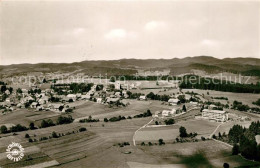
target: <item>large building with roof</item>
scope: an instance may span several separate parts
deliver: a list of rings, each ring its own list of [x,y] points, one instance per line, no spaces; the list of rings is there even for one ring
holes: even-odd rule
[[[203,109],[202,113],[202,117],[210,120],[214,120],[220,122],[224,122],[228,120],[228,112],[219,110],[205,109]]]

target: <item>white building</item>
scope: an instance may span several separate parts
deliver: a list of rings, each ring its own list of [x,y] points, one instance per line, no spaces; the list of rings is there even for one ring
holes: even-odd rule
[[[179,102],[179,99],[176,99],[172,98],[168,100],[168,103],[171,105],[175,105],[179,104],[180,100]]]
[[[76,101],[77,96],[74,94],[68,94],[67,97],[68,98],[74,100],[72,101]]]
[[[228,120],[228,112],[224,111],[216,110],[204,109],[202,112],[202,117],[210,120],[214,120],[220,122],[224,122]]]
[[[146,100],[147,99],[145,95],[142,95],[138,98],[141,100]]]
[[[162,117],[168,117],[173,116],[179,113],[180,111],[180,109],[176,109],[174,108],[171,110],[163,110],[162,113]]]

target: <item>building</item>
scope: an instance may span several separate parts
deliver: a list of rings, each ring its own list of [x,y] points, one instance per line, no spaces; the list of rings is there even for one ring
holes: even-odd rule
[[[168,103],[171,105],[176,105],[180,103],[179,99],[176,99],[172,98],[168,100]]]
[[[146,100],[147,99],[145,95],[142,95],[138,98],[141,100]]]
[[[179,108],[175,109],[174,107],[172,110],[163,110],[162,113],[162,117],[168,117],[173,116],[180,113],[181,112]]]
[[[74,100],[72,101],[76,101],[77,96],[74,94],[68,94],[67,97],[68,98]]]
[[[210,120],[214,120],[218,122],[224,122],[228,120],[228,112],[224,111],[216,110],[207,109],[203,109],[202,113],[202,117]]]

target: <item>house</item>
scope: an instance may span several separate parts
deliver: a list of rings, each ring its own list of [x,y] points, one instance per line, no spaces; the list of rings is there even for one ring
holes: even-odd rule
[[[124,98],[128,98],[130,96],[126,93],[128,92],[124,90],[123,92],[122,90],[122,96],[123,94]]]
[[[117,97],[121,97],[121,93],[119,92],[115,92],[115,96]]]
[[[101,104],[102,102],[102,98],[98,98],[97,97],[96,102]]]
[[[50,109],[54,110],[55,111],[60,111],[60,108],[64,107],[64,104],[57,103],[53,104],[55,103],[49,105]]]
[[[198,102],[189,101],[191,102],[189,103],[193,106],[197,106],[198,104]]]
[[[168,100],[168,103],[171,105],[176,105],[180,103],[180,100],[179,99],[171,98]]]
[[[90,94],[85,94],[87,95],[82,95],[81,98],[83,100],[88,100],[92,97],[91,96]]]
[[[77,95],[73,94],[68,94],[67,97],[68,98],[74,100],[72,101],[76,101]]]
[[[218,122],[224,122],[228,120],[228,112],[219,110],[203,109],[202,113],[202,117],[210,120],[214,120]]]
[[[116,81],[114,85],[115,85],[115,89],[118,90],[122,89],[121,88],[121,84],[120,81]]]
[[[38,104],[37,102],[32,102],[31,106],[29,107],[33,108],[36,108]]]
[[[107,97],[106,101],[108,104],[112,104],[118,102],[120,99],[119,98]]]
[[[6,95],[10,95],[10,91],[7,89],[5,92]]]
[[[157,118],[159,117],[159,113],[161,112],[157,111],[156,111],[154,115],[154,117],[158,117]]]
[[[144,95],[142,95],[138,98],[141,100],[147,100],[146,96]]]
[[[164,110],[162,111],[162,115],[163,117],[167,117],[172,116],[179,113],[180,110],[178,109],[173,108],[172,110]]]

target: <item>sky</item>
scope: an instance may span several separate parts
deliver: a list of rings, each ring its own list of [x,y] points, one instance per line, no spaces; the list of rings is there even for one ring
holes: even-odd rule
[[[189,56],[197,56],[204,55],[213,56],[217,58],[236,57],[251,57],[260,58],[260,1],[192,1],[194,2],[183,1],[94,1],[8,1],[4,0],[0,2],[0,64],[4,65],[24,63],[56,62],[75,62],[87,60],[109,60],[129,58],[144,59],[160,59],[183,58]]]

